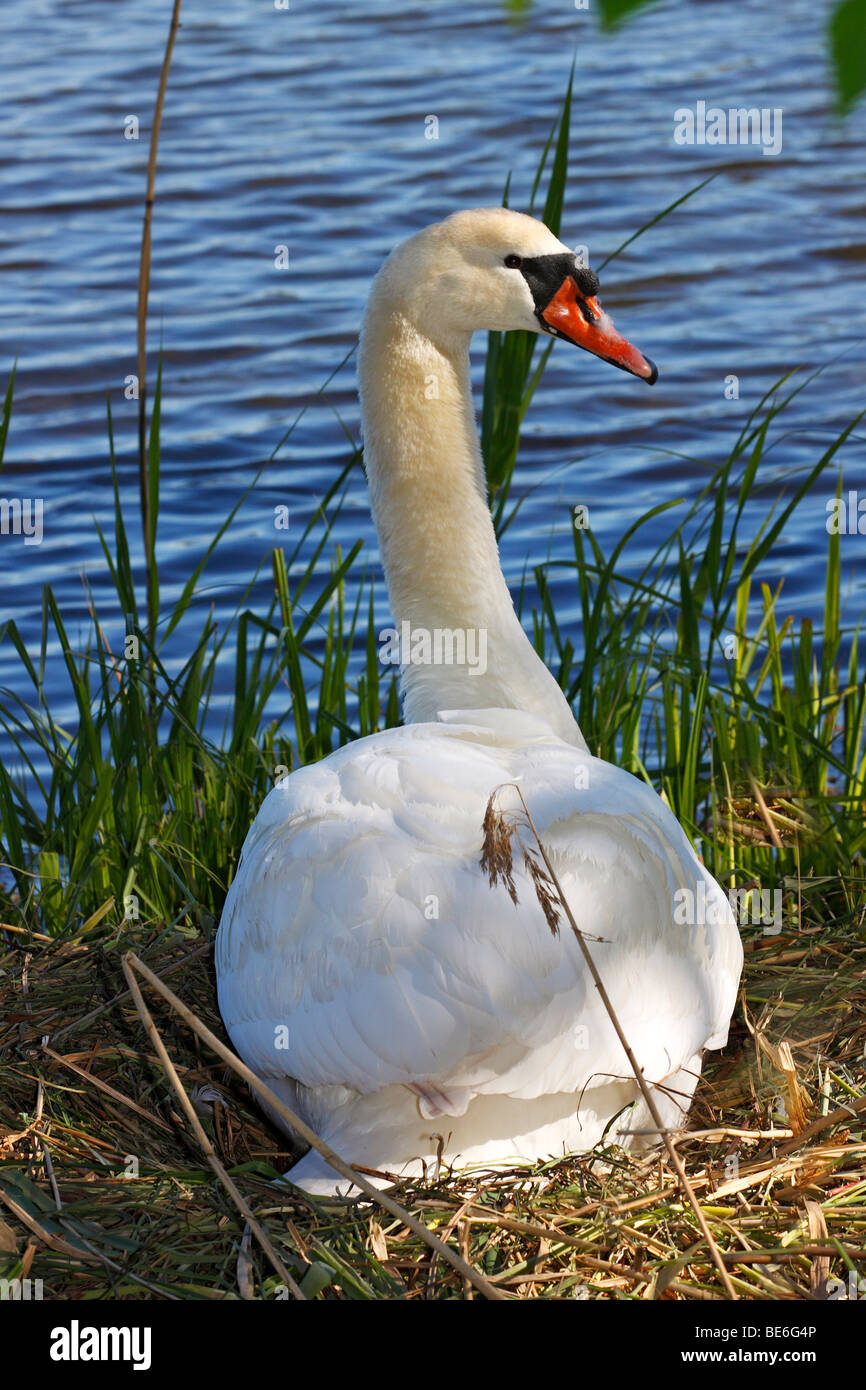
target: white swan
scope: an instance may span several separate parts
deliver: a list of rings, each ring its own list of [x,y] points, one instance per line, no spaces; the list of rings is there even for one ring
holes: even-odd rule
[[[267,796],[246,840],[220,925],[216,954],[221,1014],[238,1052],[345,1160],[386,1174],[419,1175],[438,1158],[455,1166],[507,1164],[589,1149],[619,1114],[610,1137],[641,1146],[653,1123],[570,930],[552,935],[528,877],[515,859],[518,906],[501,885],[491,889],[479,864],[484,810],[494,787],[518,780],[581,929],[595,937],[593,957],[667,1125],[681,1125],[699,1074],[703,1049],[724,1046],[742,964],[742,946],[727,899],[697,858],[680,826],[652,789],[621,769],[591,757],[569,706],[520,626],[502,573],[486,495],[470,387],[469,342],[474,329],[531,329],[565,338],[653,383],[656,368],[617,333],[595,298],[599,282],[547,228],[530,218],[501,208],[455,213],[394,250],[374,283],[364,323],[359,367],[367,473],[394,617],[419,645],[442,629],[470,638],[465,664],[410,663],[404,670],[404,727],[369,736],[291,774]],[[290,1171],[291,1180],[312,1192],[335,1192],[347,1186],[313,1150]],[[486,635],[486,670],[477,647],[471,665],[472,635]]]

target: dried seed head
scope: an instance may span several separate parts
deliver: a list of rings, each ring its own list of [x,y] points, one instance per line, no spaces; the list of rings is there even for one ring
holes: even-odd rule
[[[524,850],[524,864],[532,880],[535,891],[551,933],[556,937],[559,933],[560,908],[558,896],[552,880],[545,867],[540,863],[534,850]]]
[[[513,857],[511,841],[515,829],[497,808],[495,802],[497,794],[494,790],[488,801],[483,821],[483,846],[480,862],[482,870],[487,874],[491,888],[501,881],[506,888],[514,905],[518,902],[517,892],[513,876]]]

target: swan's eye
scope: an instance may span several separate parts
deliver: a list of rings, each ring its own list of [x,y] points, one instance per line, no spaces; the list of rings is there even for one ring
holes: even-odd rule
[[[505,257],[504,262],[505,266],[509,268],[520,268],[522,264],[522,258],[513,252]]]

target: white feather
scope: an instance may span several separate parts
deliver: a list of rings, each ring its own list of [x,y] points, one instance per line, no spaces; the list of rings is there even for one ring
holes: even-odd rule
[[[591,1112],[594,1091],[616,1081],[621,1105],[637,1098],[637,1084],[566,921],[553,937],[519,857],[515,855],[516,907],[502,886],[491,889],[479,865],[484,812],[491,792],[503,783],[519,781],[581,931],[593,938],[589,946],[636,1057],[648,1078],[659,1083],[690,1067],[704,1046],[724,1045],[743,953],[726,898],[698,860],[674,817],[651,789],[627,773],[563,742],[536,720],[529,740],[511,713],[470,711],[438,724],[408,726],[360,740],[285,779],[266,799],[245,844],[221,923],[217,956],[221,1014],[242,1057],[263,1078],[290,1078],[309,1090],[291,1093],[315,1128],[351,1161],[396,1172],[434,1161],[429,1104],[395,1088],[420,1087],[445,1097],[447,1120],[465,1117],[444,1155],[448,1161],[495,1161],[529,1156],[510,1133],[492,1146],[476,1098],[566,1100],[562,1136],[543,1135],[552,1153],[589,1145],[601,1136]],[[711,906],[705,927],[675,923],[675,892],[688,888],[696,901],[701,881]],[[393,1134],[375,1127],[397,1104],[406,1121]],[[580,1093],[589,1111],[583,1140],[575,1120]],[[517,798],[505,789],[500,804],[516,808]]]

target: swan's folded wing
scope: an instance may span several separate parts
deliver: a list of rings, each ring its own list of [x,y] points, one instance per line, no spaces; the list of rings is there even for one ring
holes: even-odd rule
[[[517,906],[501,884],[491,889],[480,867],[483,811],[494,788],[518,779],[577,919],[639,1060],[652,1078],[674,1071],[727,1025],[739,973],[739,940],[729,916],[717,925],[673,921],[675,894],[719,889],[700,866],[674,818],[650,789],[624,773],[538,731],[531,741],[505,730],[445,724],[411,726],[350,744],[322,764],[297,771],[269,795],[251,830],[226,904],[217,945],[220,1007],[240,1054],[262,1075],[288,1075],[309,1086],[340,1084],[365,1094],[391,1083],[452,1088],[462,1096],[489,1091],[524,1096],[581,1089],[629,1068],[565,918],[558,936],[551,932],[514,840]]]

